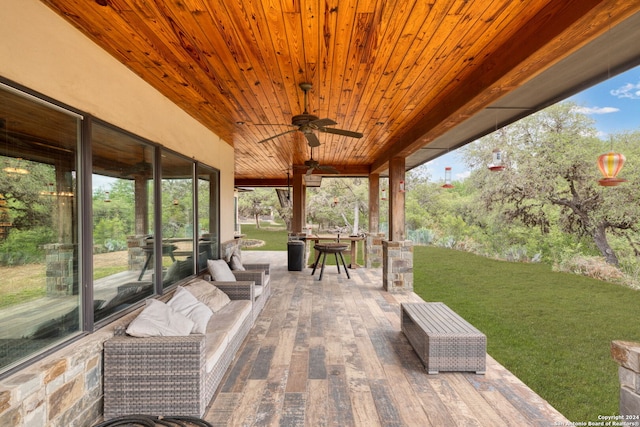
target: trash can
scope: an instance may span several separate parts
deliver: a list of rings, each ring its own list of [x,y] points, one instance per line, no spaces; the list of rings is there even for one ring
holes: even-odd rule
[[[305,242],[298,240],[293,240],[287,242],[288,260],[288,271],[302,271],[303,269],[304,260]]]

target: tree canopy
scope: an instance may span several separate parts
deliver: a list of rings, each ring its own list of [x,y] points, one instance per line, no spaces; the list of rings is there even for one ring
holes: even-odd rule
[[[564,102],[527,117],[479,140],[463,149],[465,160],[472,171],[469,180],[477,189],[476,200],[488,212],[498,213],[507,226],[518,222],[528,227],[536,227],[544,234],[550,233],[551,224],[556,224],[565,232],[589,238],[609,264],[618,265],[618,258],[609,241],[610,234],[629,237],[638,230],[636,225],[640,219],[640,192],[636,191],[639,180],[637,164],[640,152],[640,132],[612,135],[610,142],[599,139],[592,120],[578,111],[574,103]],[[602,178],[595,163],[599,155],[612,149],[624,152],[629,160],[621,174],[628,182],[616,187],[599,186],[598,180]],[[497,174],[488,169],[492,151],[497,147],[505,154],[504,161],[507,168]]]

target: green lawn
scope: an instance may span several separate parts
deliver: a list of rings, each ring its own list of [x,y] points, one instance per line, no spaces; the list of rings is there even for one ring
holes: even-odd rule
[[[265,242],[264,246],[249,248],[243,248],[243,250],[279,251],[287,251],[287,246],[288,234],[284,225],[280,226],[274,226],[270,224],[261,224],[261,228],[257,228],[255,224],[242,224],[242,234],[246,234],[246,239],[252,239],[261,240]]]
[[[640,341],[640,329],[638,321],[640,302],[640,292],[617,285],[570,274],[553,272],[548,265],[513,263],[493,260],[463,252],[433,247],[414,247],[414,291],[428,301],[442,301],[487,335],[487,350],[492,356],[565,415],[571,421],[597,421],[598,415],[617,414],[619,388],[617,365],[610,357],[610,342],[617,339]]]

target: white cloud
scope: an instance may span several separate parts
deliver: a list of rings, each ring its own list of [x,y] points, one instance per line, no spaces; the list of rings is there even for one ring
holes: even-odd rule
[[[597,114],[607,114],[614,113],[620,111],[619,108],[613,107],[576,107],[575,110],[576,112],[588,115]]]
[[[460,181],[465,179],[469,177],[470,175],[470,171],[466,171],[459,173],[455,174],[455,178]]]
[[[611,95],[615,96],[619,98],[640,99],[640,82],[635,84],[629,83],[626,84],[617,89],[610,90]]]

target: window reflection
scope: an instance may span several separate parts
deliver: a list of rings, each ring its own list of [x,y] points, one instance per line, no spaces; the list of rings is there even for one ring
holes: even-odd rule
[[[153,147],[128,134],[96,122],[92,127],[93,174],[92,178],[93,240],[94,320],[98,321],[143,299],[153,293],[154,265],[154,250],[150,216],[152,211],[153,165]]]
[[[163,151],[161,163],[162,173],[161,192],[162,196],[161,207],[162,217],[163,289],[189,276],[194,274],[194,207],[193,162],[169,152]]]
[[[165,288],[193,274],[194,270],[193,249],[194,230],[193,223],[193,162],[169,152],[163,150],[161,163],[162,169],[162,249],[163,253],[162,264],[163,269],[162,286]]]
[[[79,116],[0,84],[0,276],[0,370],[12,366],[36,352],[47,348],[80,330],[80,293],[78,278],[76,164],[80,122]]]
[[[216,170],[199,164],[197,169],[198,185],[198,224],[199,228],[198,233],[198,263],[197,261],[198,273],[207,270],[207,259],[219,259],[219,244],[218,233],[219,223],[217,215],[218,211],[218,174]]]
[[[79,115],[0,83],[0,275],[0,373],[7,371],[79,333],[83,324],[106,323],[127,308],[155,294],[155,284],[165,288],[206,269],[206,260],[219,258],[219,171],[158,147],[136,136],[92,118],[84,119]],[[91,153],[90,163],[79,169],[90,172],[91,184],[86,193],[89,200],[79,200],[78,189],[85,174],[78,175],[78,161],[86,156],[78,152],[82,138]],[[78,218],[78,207],[90,204],[92,214],[81,221],[89,228],[81,243],[88,245],[79,250],[80,222]],[[92,286],[93,300],[82,294],[82,279]],[[159,153],[161,171],[153,170]],[[89,135],[81,135],[81,129],[90,129]],[[157,239],[154,230],[161,230]],[[160,200],[154,199],[159,190]],[[89,306],[82,305],[88,299]]]

